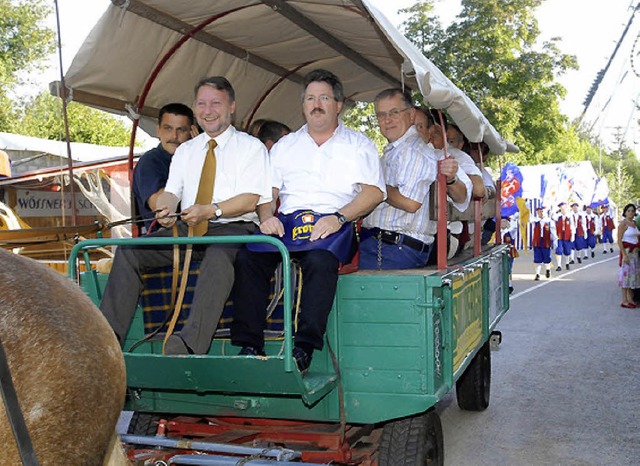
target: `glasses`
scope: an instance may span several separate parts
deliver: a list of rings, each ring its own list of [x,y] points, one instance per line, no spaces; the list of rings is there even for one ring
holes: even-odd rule
[[[331,100],[335,100],[335,98],[331,96],[325,95],[324,94],[319,96],[309,95],[305,95],[303,99],[305,103],[306,102],[314,102],[318,100],[323,103],[327,103],[331,101]]]
[[[410,109],[410,107],[406,107],[408,108],[400,109],[393,109],[388,112],[378,112],[375,114],[378,120],[383,120],[387,118],[393,119],[394,120],[399,118],[401,113],[402,113]]]

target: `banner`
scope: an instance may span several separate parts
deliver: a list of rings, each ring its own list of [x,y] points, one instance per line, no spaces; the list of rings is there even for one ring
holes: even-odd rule
[[[591,199],[590,206],[593,208],[610,203],[608,198],[609,194],[609,189],[607,180],[603,177],[597,179],[594,190],[593,195]]]
[[[46,191],[16,189],[16,197],[15,212],[21,217],[58,217],[62,215],[63,209],[66,215],[70,216],[72,203],[70,193],[65,193]],[[76,214],[82,216],[99,216],[100,214],[95,207],[85,196],[80,193],[76,193]]]
[[[514,215],[518,211],[517,198],[522,196],[522,185],[523,177],[519,167],[512,162],[508,162],[504,167],[501,174],[501,213],[502,217]]]

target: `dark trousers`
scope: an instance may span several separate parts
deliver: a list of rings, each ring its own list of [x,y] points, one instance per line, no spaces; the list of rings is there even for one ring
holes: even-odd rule
[[[241,244],[213,244],[209,245],[193,247],[192,259],[200,262],[199,275],[194,292],[194,296],[189,317],[180,334],[188,346],[197,354],[206,353],[233,285],[234,277],[234,261]],[[101,303],[100,308],[122,343],[129,327],[143,288],[142,275],[153,269],[173,265],[173,246],[167,246],[121,246],[117,248],[112,268]],[[236,222],[227,224],[210,223],[206,236],[243,235],[252,233],[256,228],[255,224],[248,222]],[[173,235],[172,229],[162,229],[149,235],[153,237],[169,237]],[[187,236],[188,226],[182,222],[177,223],[180,236]],[[184,247],[181,247],[181,256],[184,260]]]
[[[240,346],[264,347],[263,333],[266,323],[266,309],[270,287],[270,281],[281,258],[280,253],[260,253],[242,249],[238,254],[236,262],[236,279],[234,291],[234,317],[231,332],[232,344]],[[296,344],[308,345],[321,350],[327,322],[334,298],[337,284],[339,261],[333,254],[325,250],[317,249],[300,252],[292,252],[291,257],[300,261],[303,277],[303,283],[301,299],[301,308],[295,340]]]

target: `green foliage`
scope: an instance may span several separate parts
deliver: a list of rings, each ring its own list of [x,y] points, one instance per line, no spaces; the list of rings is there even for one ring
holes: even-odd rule
[[[43,23],[52,10],[49,2],[45,0],[0,0],[0,83],[3,92],[7,92],[7,87],[19,82],[19,72],[27,72],[40,67],[43,60],[55,50],[54,31],[49,28],[45,27]]]
[[[411,15],[403,25],[403,32],[459,87],[473,100],[502,135],[520,147],[522,153],[514,158],[532,162],[541,155],[534,156],[565,137],[567,120],[559,111],[559,101],[567,91],[554,80],[568,70],[578,68],[575,57],[563,54],[557,48],[557,38],[545,43],[540,50],[535,49],[539,31],[534,9],[544,0],[462,0],[462,11],[453,22],[443,30],[432,16],[432,0],[421,0],[412,7],[401,11]]]
[[[130,131],[122,121],[111,115],[71,101],[67,107],[68,121],[71,141],[111,146],[128,146],[130,141]],[[22,111],[19,121],[13,129],[15,133],[36,137],[55,140],[61,140],[65,138],[62,100],[47,93],[43,92],[27,104]]]
[[[387,141],[380,133],[377,120],[375,116],[374,103],[357,102],[355,106],[346,111],[342,119],[345,125],[355,130],[362,132],[372,139],[380,151],[387,145]]]
[[[25,76],[31,71],[40,69],[45,58],[55,50],[54,31],[48,28],[42,23],[51,12],[50,2],[43,0],[0,0],[0,131],[9,131],[16,118],[14,104],[9,97],[9,93],[17,84],[21,83],[21,76]]]
[[[594,145],[599,148],[592,153],[587,154],[587,159],[591,161],[599,176],[605,176],[609,184],[610,196],[620,207],[629,202],[634,202],[640,198],[640,162],[634,152],[625,145],[622,128],[618,128],[615,137],[615,143],[617,147],[615,151],[609,152],[604,149],[599,141],[594,141]]]
[[[615,164],[615,170],[605,174],[609,187],[610,193],[609,198],[620,208],[628,203],[635,203],[638,198],[637,195],[633,188],[633,178],[627,171],[622,160],[618,160]]]

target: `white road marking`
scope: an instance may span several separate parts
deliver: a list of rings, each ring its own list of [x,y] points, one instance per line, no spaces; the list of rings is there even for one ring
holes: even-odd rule
[[[557,280],[562,279],[573,274],[584,270],[596,265],[609,261],[614,260],[618,260],[618,255],[614,255],[613,257],[609,257],[605,259],[601,260],[597,262],[592,262],[579,268],[575,268],[571,270],[562,272],[562,274],[553,276],[549,279],[543,278],[544,282],[527,289],[511,295],[510,299],[513,300],[549,284]],[[526,274],[517,274],[513,276],[515,277],[519,275],[521,276]]]

